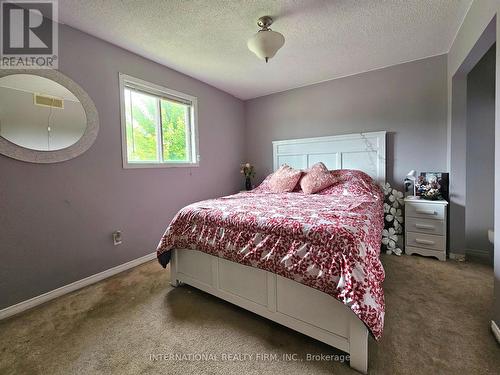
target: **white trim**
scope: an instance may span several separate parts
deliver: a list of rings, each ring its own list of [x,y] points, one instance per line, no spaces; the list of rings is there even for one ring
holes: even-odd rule
[[[121,131],[122,153],[123,169],[150,168],[190,167],[198,167],[200,159],[199,152],[198,129],[198,104],[197,97],[158,85],[125,74],[120,72],[119,77]],[[190,161],[186,162],[177,162],[173,161],[157,163],[159,162],[137,162],[129,162],[127,151],[126,126],[125,102],[124,93],[126,81],[137,87],[142,87],[146,92],[150,92],[153,95],[169,97],[174,97],[185,100],[191,103],[190,109],[191,109],[190,115],[191,123],[187,132],[190,136],[190,145],[187,146],[190,153]]]
[[[156,252],[155,252],[114,267],[61,287],[32,298],[28,300],[7,307],[0,310],[0,320],[4,319],[32,308],[56,298],[82,288],[95,283],[142,264],[156,258]]]
[[[492,320],[491,323],[491,329],[498,343],[500,344],[500,329],[494,320]]]
[[[157,163],[156,162],[146,163],[135,163],[131,162],[126,165],[123,166],[124,169],[128,169],[149,168],[159,168],[192,167],[199,167],[199,162],[197,161],[192,163],[180,162]],[[197,156],[198,161],[199,160],[199,156]]]
[[[485,249],[474,249],[467,248],[465,251],[466,255],[469,254],[479,257],[490,258],[490,251]]]
[[[375,132],[363,132],[347,134],[319,137],[304,138],[296,139],[284,140],[272,141],[273,145],[287,144],[298,143],[306,143],[322,141],[335,140],[339,140],[356,139],[364,137],[372,137],[385,136],[386,131],[379,131]]]

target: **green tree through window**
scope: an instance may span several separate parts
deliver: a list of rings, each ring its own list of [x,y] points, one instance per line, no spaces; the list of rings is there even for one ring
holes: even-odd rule
[[[190,162],[191,148],[190,135],[191,117],[191,106],[183,103],[139,91],[125,86],[124,94],[127,152],[128,161],[132,163],[157,163],[180,162]]]
[[[128,160],[135,162],[142,162],[140,161],[151,162],[158,161],[157,150],[156,120],[157,116],[157,111],[156,98],[129,89],[125,89],[125,106],[127,125],[127,142]]]
[[[186,125],[189,121],[189,107],[183,104],[173,102],[165,100],[161,100],[162,137],[163,149],[163,159],[173,161],[187,161],[187,138]]]

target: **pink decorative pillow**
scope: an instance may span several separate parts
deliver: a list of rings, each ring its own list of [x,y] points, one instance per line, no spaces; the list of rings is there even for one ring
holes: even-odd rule
[[[266,177],[255,189],[251,190],[251,192],[258,193],[267,193],[272,192],[271,189],[270,184],[270,180],[272,177],[274,173],[272,173],[266,176]]]
[[[383,200],[383,193],[379,185],[375,183],[371,177],[362,171],[356,170],[342,169],[344,170],[334,170],[330,172],[333,181],[332,185],[317,193],[323,195],[348,196],[356,197],[365,196],[371,196]]]
[[[335,181],[331,173],[323,163],[319,162],[319,163],[314,164],[311,168],[306,171],[304,176],[300,179],[300,184],[302,191],[306,194],[312,194],[320,191],[332,185]]]
[[[294,189],[298,182],[302,174],[302,171],[294,169],[289,166],[285,164],[280,167],[272,176],[269,181],[270,190],[275,193],[290,192]]]

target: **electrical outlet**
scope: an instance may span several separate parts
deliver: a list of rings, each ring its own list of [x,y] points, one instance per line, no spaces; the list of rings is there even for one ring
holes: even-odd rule
[[[121,231],[117,230],[112,233],[113,243],[115,246],[118,245],[122,244],[122,235]]]

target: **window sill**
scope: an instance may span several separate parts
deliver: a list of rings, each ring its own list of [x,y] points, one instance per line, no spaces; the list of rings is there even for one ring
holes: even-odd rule
[[[193,163],[185,162],[183,163],[124,163],[123,166],[124,169],[138,169],[161,168],[176,168],[183,167],[188,168],[195,167],[199,167],[199,163]]]

